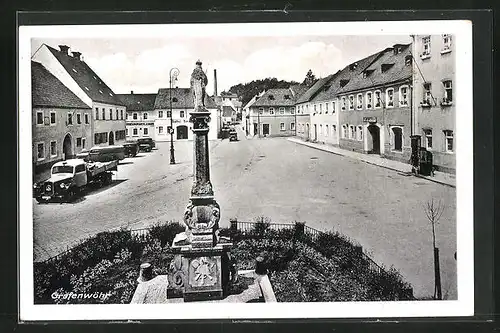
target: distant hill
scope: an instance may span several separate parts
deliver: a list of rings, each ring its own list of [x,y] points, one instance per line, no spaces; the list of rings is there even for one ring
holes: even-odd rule
[[[241,99],[243,106],[245,106],[254,96],[258,94],[264,90],[275,88],[287,88],[292,85],[298,84],[298,82],[293,81],[289,81],[279,80],[276,78],[264,78],[266,79],[256,80],[243,84],[238,84],[231,87],[228,92],[237,94]]]

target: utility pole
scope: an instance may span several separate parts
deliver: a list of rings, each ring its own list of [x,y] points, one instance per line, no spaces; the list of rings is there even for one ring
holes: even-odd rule
[[[169,74],[169,88],[170,110],[170,124],[171,122],[170,131],[171,140],[170,143],[170,164],[176,164],[175,159],[174,151],[173,138],[174,131],[173,128],[173,118],[172,97],[172,83],[176,81],[179,74],[179,69],[175,68],[171,68]]]

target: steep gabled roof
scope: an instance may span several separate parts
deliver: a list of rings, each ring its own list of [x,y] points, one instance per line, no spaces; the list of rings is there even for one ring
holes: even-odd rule
[[[119,94],[115,95],[125,104],[127,111],[149,111],[154,110],[154,106],[157,94],[155,93],[153,94]]]
[[[326,76],[328,77],[318,79],[311,87],[298,98],[297,103],[304,103],[310,101],[321,88],[334,76],[332,75]]]
[[[292,92],[289,88],[276,88],[274,89],[270,89],[263,94],[253,105],[254,107],[267,106],[291,106],[295,105],[296,99]],[[284,97],[288,96],[288,98]]]
[[[173,109],[177,108],[194,109],[194,99],[193,94],[191,88],[160,88],[156,97],[154,105],[154,109],[169,109],[171,105]],[[216,104],[212,97],[205,95],[205,107],[212,109],[217,108]],[[171,94],[172,102],[170,105],[170,95]]]
[[[94,101],[117,105],[123,105],[123,103],[118,99],[114,93],[90,67],[82,60],[77,57],[68,55],[67,51],[63,52],[46,45],[48,49],[54,56],[83,91]]]
[[[40,63],[31,61],[32,91],[32,107],[43,107],[66,108],[91,109],[88,106],[51,73]]]
[[[298,100],[308,89],[307,85],[303,84],[294,84],[296,85],[291,85],[289,88],[292,92],[294,94],[295,100]]]
[[[412,66],[405,64],[405,57],[411,57],[411,44],[406,44],[397,46],[401,47],[401,52],[397,53],[394,52],[394,48],[388,48],[381,52],[381,56],[379,57],[367,67],[352,78],[348,84],[339,91],[339,93],[345,93],[381,85],[388,84],[410,78],[412,74]],[[367,72],[367,77],[362,73]]]

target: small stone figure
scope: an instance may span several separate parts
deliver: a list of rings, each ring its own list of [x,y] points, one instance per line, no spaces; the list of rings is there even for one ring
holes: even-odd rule
[[[194,96],[194,106],[196,111],[200,107],[205,107],[205,88],[208,83],[207,77],[202,68],[202,63],[199,59],[196,63],[196,67],[193,71],[191,77],[190,83]]]

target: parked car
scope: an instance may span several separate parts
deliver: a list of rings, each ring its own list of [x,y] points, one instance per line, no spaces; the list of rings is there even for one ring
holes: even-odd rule
[[[115,145],[117,146],[112,146],[94,147],[90,149],[87,160],[95,162],[104,162],[116,160],[123,160],[125,157],[125,147],[121,145]]]
[[[125,149],[124,154],[125,152],[125,156],[130,157],[135,157],[139,151],[139,146],[138,142],[134,141],[130,141],[123,144],[123,145]]]
[[[150,152],[155,147],[155,143],[153,139],[151,138],[140,138],[136,141],[139,145],[139,150],[142,151]]]
[[[75,158],[78,159],[82,159],[86,161],[88,161],[89,153],[91,151],[84,149],[82,151],[76,154]]]
[[[235,129],[230,129],[229,132],[229,141],[238,141],[237,133]]]

